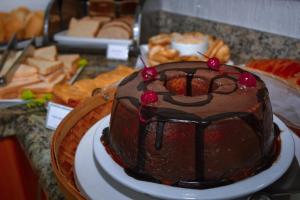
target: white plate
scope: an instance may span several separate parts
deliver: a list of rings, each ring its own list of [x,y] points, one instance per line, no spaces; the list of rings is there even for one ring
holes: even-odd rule
[[[101,123],[99,120],[92,128],[90,128],[81,140],[77,148],[75,157],[74,166],[74,173],[76,184],[79,189],[84,196],[88,199],[99,200],[97,199],[110,200],[116,200],[139,199],[149,200],[154,199],[144,195],[136,192],[124,186],[117,182],[104,172],[101,168],[97,167],[93,157],[93,140],[95,132]]]
[[[294,143],[292,134],[288,128],[274,115],[274,121],[279,127],[282,132],[280,133],[281,143],[281,150],[278,158],[271,167],[263,171],[256,175],[235,183],[225,186],[208,189],[199,190],[195,189],[188,189],[170,186],[137,180],[127,175],[124,171],[107,153],[104,147],[100,142],[100,138],[102,134],[102,130],[109,125],[110,116],[107,116],[101,120],[99,126],[95,132],[93,144],[95,160],[107,174],[109,174],[111,177],[127,187],[142,193],[152,196],[165,199],[200,199],[204,200],[217,199],[231,199],[245,196],[263,189],[271,184],[281,177],[291,164],[294,156]]]
[[[140,55],[137,60],[136,63],[136,69],[139,69],[144,67],[144,66],[140,58],[141,57],[142,57],[146,64],[147,65],[149,65],[147,57],[149,56],[147,56],[149,49],[147,44],[143,44],[141,45],[140,46]],[[233,65],[234,64],[232,60],[230,60],[225,64],[229,65]]]
[[[90,48],[96,49],[100,49],[105,48],[110,44],[119,45],[129,46],[134,42],[131,40],[111,39],[97,38],[79,37],[75,37],[67,36],[66,33],[68,31],[61,31],[63,32],[56,33],[54,36],[54,40],[60,44],[72,47],[85,48],[91,49]]]

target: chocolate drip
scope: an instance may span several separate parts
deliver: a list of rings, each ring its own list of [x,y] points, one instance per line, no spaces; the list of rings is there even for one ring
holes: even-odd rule
[[[163,100],[164,100],[175,105],[184,106],[194,107],[197,106],[203,106],[211,102],[211,101],[213,97],[213,95],[211,94],[206,94],[207,98],[204,100],[198,102],[188,103],[177,101],[173,99],[173,95],[165,95],[163,96]]]
[[[109,127],[107,127],[103,129],[102,136],[100,138],[101,141],[105,146],[109,144]]]
[[[157,183],[161,183],[161,181],[157,179],[153,178],[153,177],[146,174],[143,174],[135,172],[135,171],[128,168],[127,168],[123,170],[126,172],[124,173],[126,173],[130,176],[136,179],[144,181],[152,182]]]
[[[222,180],[214,181],[203,181],[195,180],[197,181],[190,180],[192,181],[187,181],[181,180],[174,184],[172,185],[175,186],[185,188],[203,189],[218,186],[222,186],[227,185],[233,183],[233,181],[224,179],[220,179]],[[216,184],[217,181],[217,186]]]
[[[197,123],[195,126],[196,129],[195,134],[195,161],[196,179],[197,180],[196,182],[204,180],[204,171],[205,167],[204,156],[204,131],[208,124],[201,124]]]
[[[122,80],[119,85],[120,86],[122,86],[126,84],[136,78],[139,72],[135,72],[133,73],[127,77]]]
[[[163,134],[165,123],[166,122],[158,121],[157,124],[156,129],[156,133],[155,146],[156,150],[157,150],[161,149],[162,145],[163,138]]]
[[[193,75],[195,74],[191,73],[193,74],[187,74],[186,77],[186,96],[192,96],[192,85]]]
[[[266,108],[265,100],[268,95],[268,91],[267,88],[263,87],[265,88],[262,88],[257,91],[257,96],[256,94],[258,102],[262,103],[263,108],[263,112]]]
[[[281,131],[276,123],[273,123],[274,130],[275,136],[276,137],[280,135]]]
[[[144,167],[145,166],[146,154],[145,143],[147,131],[147,124],[141,122],[139,125],[139,131],[138,146],[137,163],[136,167],[136,171],[139,173],[143,173]]]

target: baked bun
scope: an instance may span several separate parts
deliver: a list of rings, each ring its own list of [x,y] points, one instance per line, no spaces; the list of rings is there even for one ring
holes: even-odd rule
[[[0,43],[3,43],[5,40],[5,35],[4,24],[1,14],[0,15]]]
[[[13,34],[17,33],[17,39],[22,39],[23,37],[23,35],[24,21],[21,19],[15,14],[10,14],[5,17],[4,22],[4,23],[5,41],[9,41],[9,40],[13,35]]]
[[[26,7],[19,7],[7,13],[0,13],[0,42],[8,42],[13,35],[13,34],[17,33],[17,36],[16,34],[18,40],[22,40],[42,35],[43,31],[44,17],[44,12],[42,11],[32,11],[30,10]]]
[[[44,17],[44,13],[42,12],[37,11],[30,14],[27,18],[26,24],[24,32],[24,37],[26,38],[30,38],[42,35],[43,31]]]

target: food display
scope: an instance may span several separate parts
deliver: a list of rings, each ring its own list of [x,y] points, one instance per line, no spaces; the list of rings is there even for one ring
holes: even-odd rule
[[[117,163],[123,167],[127,174],[137,179],[181,187],[192,188],[209,188],[229,184],[254,175],[271,166],[277,155],[278,145],[277,140],[278,130],[273,125],[273,115],[267,89],[263,81],[253,74],[233,66],[223,65],[209,60],[209,62],[182,62],[162,64],[155,67],[148,68],[135,72],[121,81],[117,89],[111,115],[110,127],[105,129],[101,139],[107,151]]]
[[[14,33],[17,33],[17,39],[22,40],[27,39],[38,36],[41,36],[43,31],[44,17],[44,13],[43,11],[39,11],[31,10],[26,7],[19,7],[9,12],[4,12],[0,13],[0,43],[3,43],[8,42]]]
[[[81,19],[78,19],[72,18],[70,22],[68,31],[67,32],[67,36],[80,37],[100,38],[117,39],[130,39],[132,35],[133,17],[129,16],[125,16],[118,18],[113,19],[109,17],[101,16],[97,16],[95,17],[85,17]]]
[[[91,97],[96,89],[103,89],[110,86],[115,83],[116,83],[133,72],[133,68],[121,65],[120,64],[117,68],[109,72],[103,73],[99,75],[93,79],[83,79],[76,82],[73,85],[66,83],[59,84],[55,86],[53,91],[54,97],[55,102],[70,106],[70,107],[74,107],[85,100],[86,98]]]
[[[187,33],[174,33],[168,34],[164,33],[154,36],[149,39],[148,46],[149,50],[147,56],[148,63],[152,66],[164,63],[182,61],[206,61],[208,58],[215,57],[219,59],[221,63],[225,63],[229,61],[230,57],[230,51],[229,46],[225,44],[223,40],[214,38],[213,36],[204,34],[199,32],[189,32]]]
[[[268,76],[270,76],[283,82],[295,89],[300,91],[300,62],[296,60],[286,59],[264,59],[260,60],[253,60],[245,64],[246,69],[255,72],[262,73]]]
[[[19,66],[14,75],[10,83],[0,88],[0,98],[3,99],[20,98],[23,90],[30,90],[37,95],[52,92],[54,85],[67,80],[71,78],[78,68],[78,64],[80,57],[78,54],[58,55],[57,50],[55,46],[48,46],[36,49],[35,49],[31,56],[26,58]]]

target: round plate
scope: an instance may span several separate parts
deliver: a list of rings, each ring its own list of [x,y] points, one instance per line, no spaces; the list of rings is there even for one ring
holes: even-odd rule
[[[97,167],[93,155],[93,140],[95,132],[101,121],[98,121],[94,126],[89,129],[81,140],[77,148],[75,156],[74,165],[74,176],[77,187],[87,200],[88,199],[98,200],[101,199],[106,200],[110,199],[119,200],[140,199],[147,200],[152,200],[153,198],[147,196],[139,193],[124,186],[113,179],[108,175],[102,169]]]
[[[151,196],[166,199],[203,199],[207,200],[212,199],[229,199],[241,197],[255,192],[261,190],[274,182],[283,175],[290,165],[294,156],[294,143],[292,135],[289,129],[285,126],[283,122],[275,116],[273,116],[274,121],[279,127],[281,131],[280,137],[281,141],[281,150],[277,160],[273,164],[271,167],[261,172],[256,175],[235,183],[229,185],[207,189],[190,189],[175,187],[149,182],[137,180],[129,176],[124,172],[123,168],[114,161],[106,151],[100,140],[101,135],[104,128],[109,126],[110,115],[102,119],[94,135],[93,150],[96,164],[114,179],[120,183],[136,191],[147,194]]]

